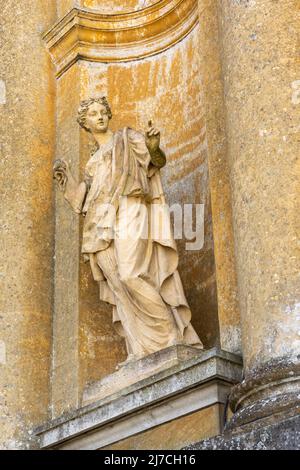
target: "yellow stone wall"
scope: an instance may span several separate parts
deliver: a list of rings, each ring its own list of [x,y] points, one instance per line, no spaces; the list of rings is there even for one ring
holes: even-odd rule
[[[124,12],[138,10],[160,2],[157,0],[107,0],[104,2],[100,0],[81,0],[84,7],[88,8],[97,9],[101,11],[114,12]]]
[[[221,421],[220,417],[224,411],[222,405],[216,404],[189,415],[182,417],[133,436],[101,449],[102,450],[167,450],[176,450],[181,449],[186,446],[218,434],[222,431]]]
[[[212,209],[212,216],[214,231],[214,252],[216,267],[219,324],[220,328],[220,345],[225,350],[241,354],[242,349],[241,344],[240,321],[237,286],[237,279],[234,246],[232,209],[230,178],[230,170],[228,161],[227,146],[225,101],[221,55],[222,47],[222,39],[219,33],[218,4],[215,0],[198,0],[200,20],[199,25],[199,50],[200,64],[203,92],[203,104],[205,112],[206,131],[208,151],[209,178]]]
[[[69,11],[73,8],[79,5],[80,1],[81,0],[59,0],[55,3],[57,3],[57,10],[58,18],[60,18],[62,17]]]
[[[1,46],[0,147],[1,182],[0,191],[1,204],[0,237],[1,248],[0,269],[0,448],[16,448],[29,444],[28,431],[35,425],[47,419],[50,400],[51,322],[52,303],[54,239],[53,214],[53,191],[51,171],[55,141],[55,81],[51,62],[42,40],[42,33],[56,21],[55,3],[51,0],[32,0],[20,1],[6,0],[0,2],[1,8],[0,42]],[[26,444],[20,444],[24,438]]]
[[[158,0],[104,0],[106,1],[98,0],[58,0],[58,10],[59,18],[75,7],[81,7],[88,8],[99,11],[107,13],[124,13],[142,9],[143,8],[150,6],[156,3],[159,3]]]

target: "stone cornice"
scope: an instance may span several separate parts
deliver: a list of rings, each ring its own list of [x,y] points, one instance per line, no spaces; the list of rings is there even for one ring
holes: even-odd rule
[[[225,405],[228,393],[233,384],[241,381],[242,367],[242,359],[235,355],[215,348],[205,351],[197,352],[196,356],[180,360],[177,364],[170,362],[165,362],[165,368],[143,379],[137,377],[136,383],[123,388],[116,392],[81,408],[76,410],[68,411],[60,417],[35,430],[41,449],[54,449],[69,450],[73,448],[80,450],[95,450],[115,443],[121,440],[146,431],[158,426],[208,407],[221,404]],[[170,352],[176,348],[184,352],[185,346],[179,345],[163,350],[164,360],[169,357]],[[145,366],[149,360],[157,363],[161,351],[141,360]]]
[[[73,64],[78,60],[109,63],[116,62],[123,62],[140,59],[154,55],[169,48],[184,38],[194,28],[198,21],[197,0],[163,0],[142,10],[121,14],[104,14],[86,9],[74,8],[63,18],[54,25],[43,37],[57,70],[57,76],[61,75]]]

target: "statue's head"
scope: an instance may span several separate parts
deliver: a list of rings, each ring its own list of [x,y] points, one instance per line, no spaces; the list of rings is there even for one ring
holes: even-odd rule
[[[106,132],[109,126],[109,122],[112,117],[112,112],[106,97],[104,96],[98,98],[91,98],[87,100],[82,101],[78,110],[78,116],[77,121],[81,127],[92,134],[97,133],[102,133]]]

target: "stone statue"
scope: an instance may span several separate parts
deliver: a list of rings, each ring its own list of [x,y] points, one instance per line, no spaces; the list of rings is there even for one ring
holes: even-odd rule
[[[165,201],[160,176],[160,169],[166,164],[166,157],[160,146],[160,132],[149,123],[149,128],[145,135],[130,128],[125,128],[114,133],[108,128],[112,114],[106,97],[88,99],[82,102],[78,111],[78,124],[93,136],[97,149],[86,164],[84,181],[78,184],[74,179],[66,162],[58,159],[54,165],[54,176],[69,203],[75,212],[84,216],[82,252],[90,263],[94,279],[99,283],[100,299],[113,305],[113,321],[119,334],[125,338],[128,356],[124,364],[176,344],[184,344],[202,348],[202,344],[191,324],[191,313],[185,297],[180,277],[177,270],[178,256],[175,242],[171,234],[166,238],[159,232],[154,237],[151,229],[158,225],[157,210]],[[169,214],[163,211],[164,224],[170,225]]]

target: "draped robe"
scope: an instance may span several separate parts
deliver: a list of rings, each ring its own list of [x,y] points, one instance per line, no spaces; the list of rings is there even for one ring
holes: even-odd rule
[[[178,255],[175,242],[171,233],[169,212],[165,210],[165,201],[159,169],[152,165],[149,152],[145,144],[144,135],[130,128],[125,128],[115,133],[111,142],[101,147],[91,158],[87,164],[85,174],[86,192],[77,203],[80,212],[85,216],[82,249],[85,259],[90,261],[93,277],[99,284],[100,299],[111,304],[113,308],[113,321],[118,333],[125,337],[129,359],[139,358],[175,344],[188,344],[202,349],[202,344],[191,324],[191,312],[186,300],[178,270]]]

